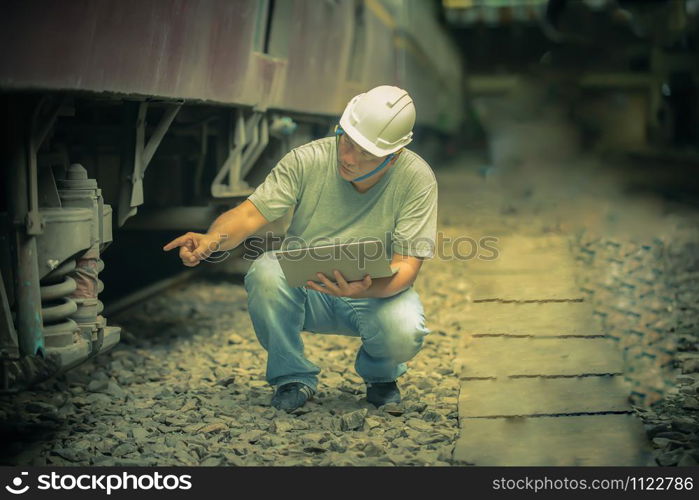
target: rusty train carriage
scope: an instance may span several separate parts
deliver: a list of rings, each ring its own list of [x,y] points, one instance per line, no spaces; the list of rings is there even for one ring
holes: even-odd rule
[[[1,247],[0,390],[14,390],[70,368],[119,343],[119,328],[107,325],[98,296],[103,286],[98,277],[103,265],[100,255],[113,239],[112,228],[204,229],[214,216],[244,200],[284,152],[295,145],[326,133],[352,95],[385,82],[407,88],[415,98],[421,131],[455,132],[461,119],[460,94],[462,71],[460,58],[437,19],[438,5],[421,0],[168,0],[134,1],[85,0],[69,2],[31,1],[3,3],[0,9],[0,45],[5,49],[0,71],[0,86],[4,115],[12,133],[7,135],[2,174],[5,201],[0,205],[3,241]]]

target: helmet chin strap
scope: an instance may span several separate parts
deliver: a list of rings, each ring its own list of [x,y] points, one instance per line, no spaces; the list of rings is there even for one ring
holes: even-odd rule
[[[377,173],[386,166],[391,159],[395,156],[393,152],[386,157],[386,158],[380,165],[368,173],[352,180],[352,182],[356,182],[361,181],[376,174]]]
[[[374,175],[384,168],[390,161],[395,155],[395,153],[390,153],[380,165],[368,173],[354,179],[352,179],[352,182],[358,182],[363,180]],[[339,136],[345,132],[338,124],[335,128],[335,135],[339,140]]]

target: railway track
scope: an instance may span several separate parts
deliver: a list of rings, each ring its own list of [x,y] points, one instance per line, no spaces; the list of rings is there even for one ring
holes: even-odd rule
[[[459,411],[461,434],[453,454],[457,460],[480,465],[557,466],[587,466],[610,465],[640,466],[654,463],[641,420],[634,414],[628,399],[630,388],[623,378],[623,361],[615,339],[604,334],[594,320],[593,311],[576,285],[574,260],[566,237],[510,237],[500,240],[502,252],[498,261],[472,265],[473,287],[472,303],[463,311],[467,319],[461,326],[467,334],[461,356]]]
[[[668,237],[671,255],[659,260],[646,251],[646,238],[634,243],[623,221],[643,224],[642,238],[673,231],[674,224],[695,227],[693,213],[679,212],[674,220],[661,216],[653,200],[636,197],[625,190],[626,177],[611,174],[613,166],[570,163],[564,171],[554,166],[510,172],[491,179],[478,178],[479,158],[460,160],[436,173],[440,187],[440,228],[445,239],[496,237],[499,256],[492,262],[476,258],[426,263],[419,287],[443,296],[432,299],[438,327],[459,332],[461,340],[454,369],[459,379],[459,437],[454,450],[455,463],[515,465],[596,464],[695,465],[699,459],[696,418],[698,377],[695,361],[697,346],[691,325],[693,287],[686,284],[692,261],[692,237]],[[626,259],[590,244],[581,249],[579,229],[606,234],[627,253],[634,249],[648,254],[638,262],[635,253]],[[670,383],[670,392],[644,391],[656,388],[660,374]],[[600,263],[581,258],[598,249]],[[655,276],[649,295],[645,275],[653,272]],[[667,300],[668,307],[658,311],[657,303]],[[618,304],[630,305],[631,312],[617,308]],[[676,341],[679,352],[665,348]],[[621,221],[613,227],[606,223],[611,219]],[[650,319],[657,322],[643,328]]]

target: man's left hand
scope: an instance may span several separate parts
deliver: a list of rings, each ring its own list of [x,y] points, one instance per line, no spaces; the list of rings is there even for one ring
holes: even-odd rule
[[[317,273],[318,279],[326,286],[323,287],[312,281],[307,281],[307,288],[323,293],[339,297],[357,298],[362,296],[365,291],[371,286],[372,282],[371,277],[367,274],[363,280],[347,282],[342,274],[338,270],[334,270],[334,275],[337,282],[333,282],[322,273]]]

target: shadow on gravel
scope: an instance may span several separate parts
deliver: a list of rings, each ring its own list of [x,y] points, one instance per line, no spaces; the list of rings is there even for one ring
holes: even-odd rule
[[[247,303],[234,298],[227,297],[209,298],[205,301],[195,299],[189,300],[179,296],[176,300],[166,293],[161,293],[114,315],[109,318],[110,324],[122,327],[120,346],[149,348],[168,345],[174,341],[192,337],[207,328],[211,329],[216,327],[216,320],[235,314],[247,314]],[[238,286],[242,287],[244,283],[244,276],[240,274],[218,273],[208,270],[203,275],[175,286],[170,290],[184,289],[190,287],[202,287],[220,285]]]
[[[26,411],[34,411],[38,413],[18,413],[11,405],[10,397],[4,396],[0,401],[3,408],[3,414],[0,423],[0,441],[3,445],[0,449],[0,466],[32,465],[32,458],[44,447],[46,443],[54,440],[56,433],[63,429],[65,423],[61,422],[58,416],[54,414],[55,408],[48,404],[37,402],[29,403],[22,409]]]

